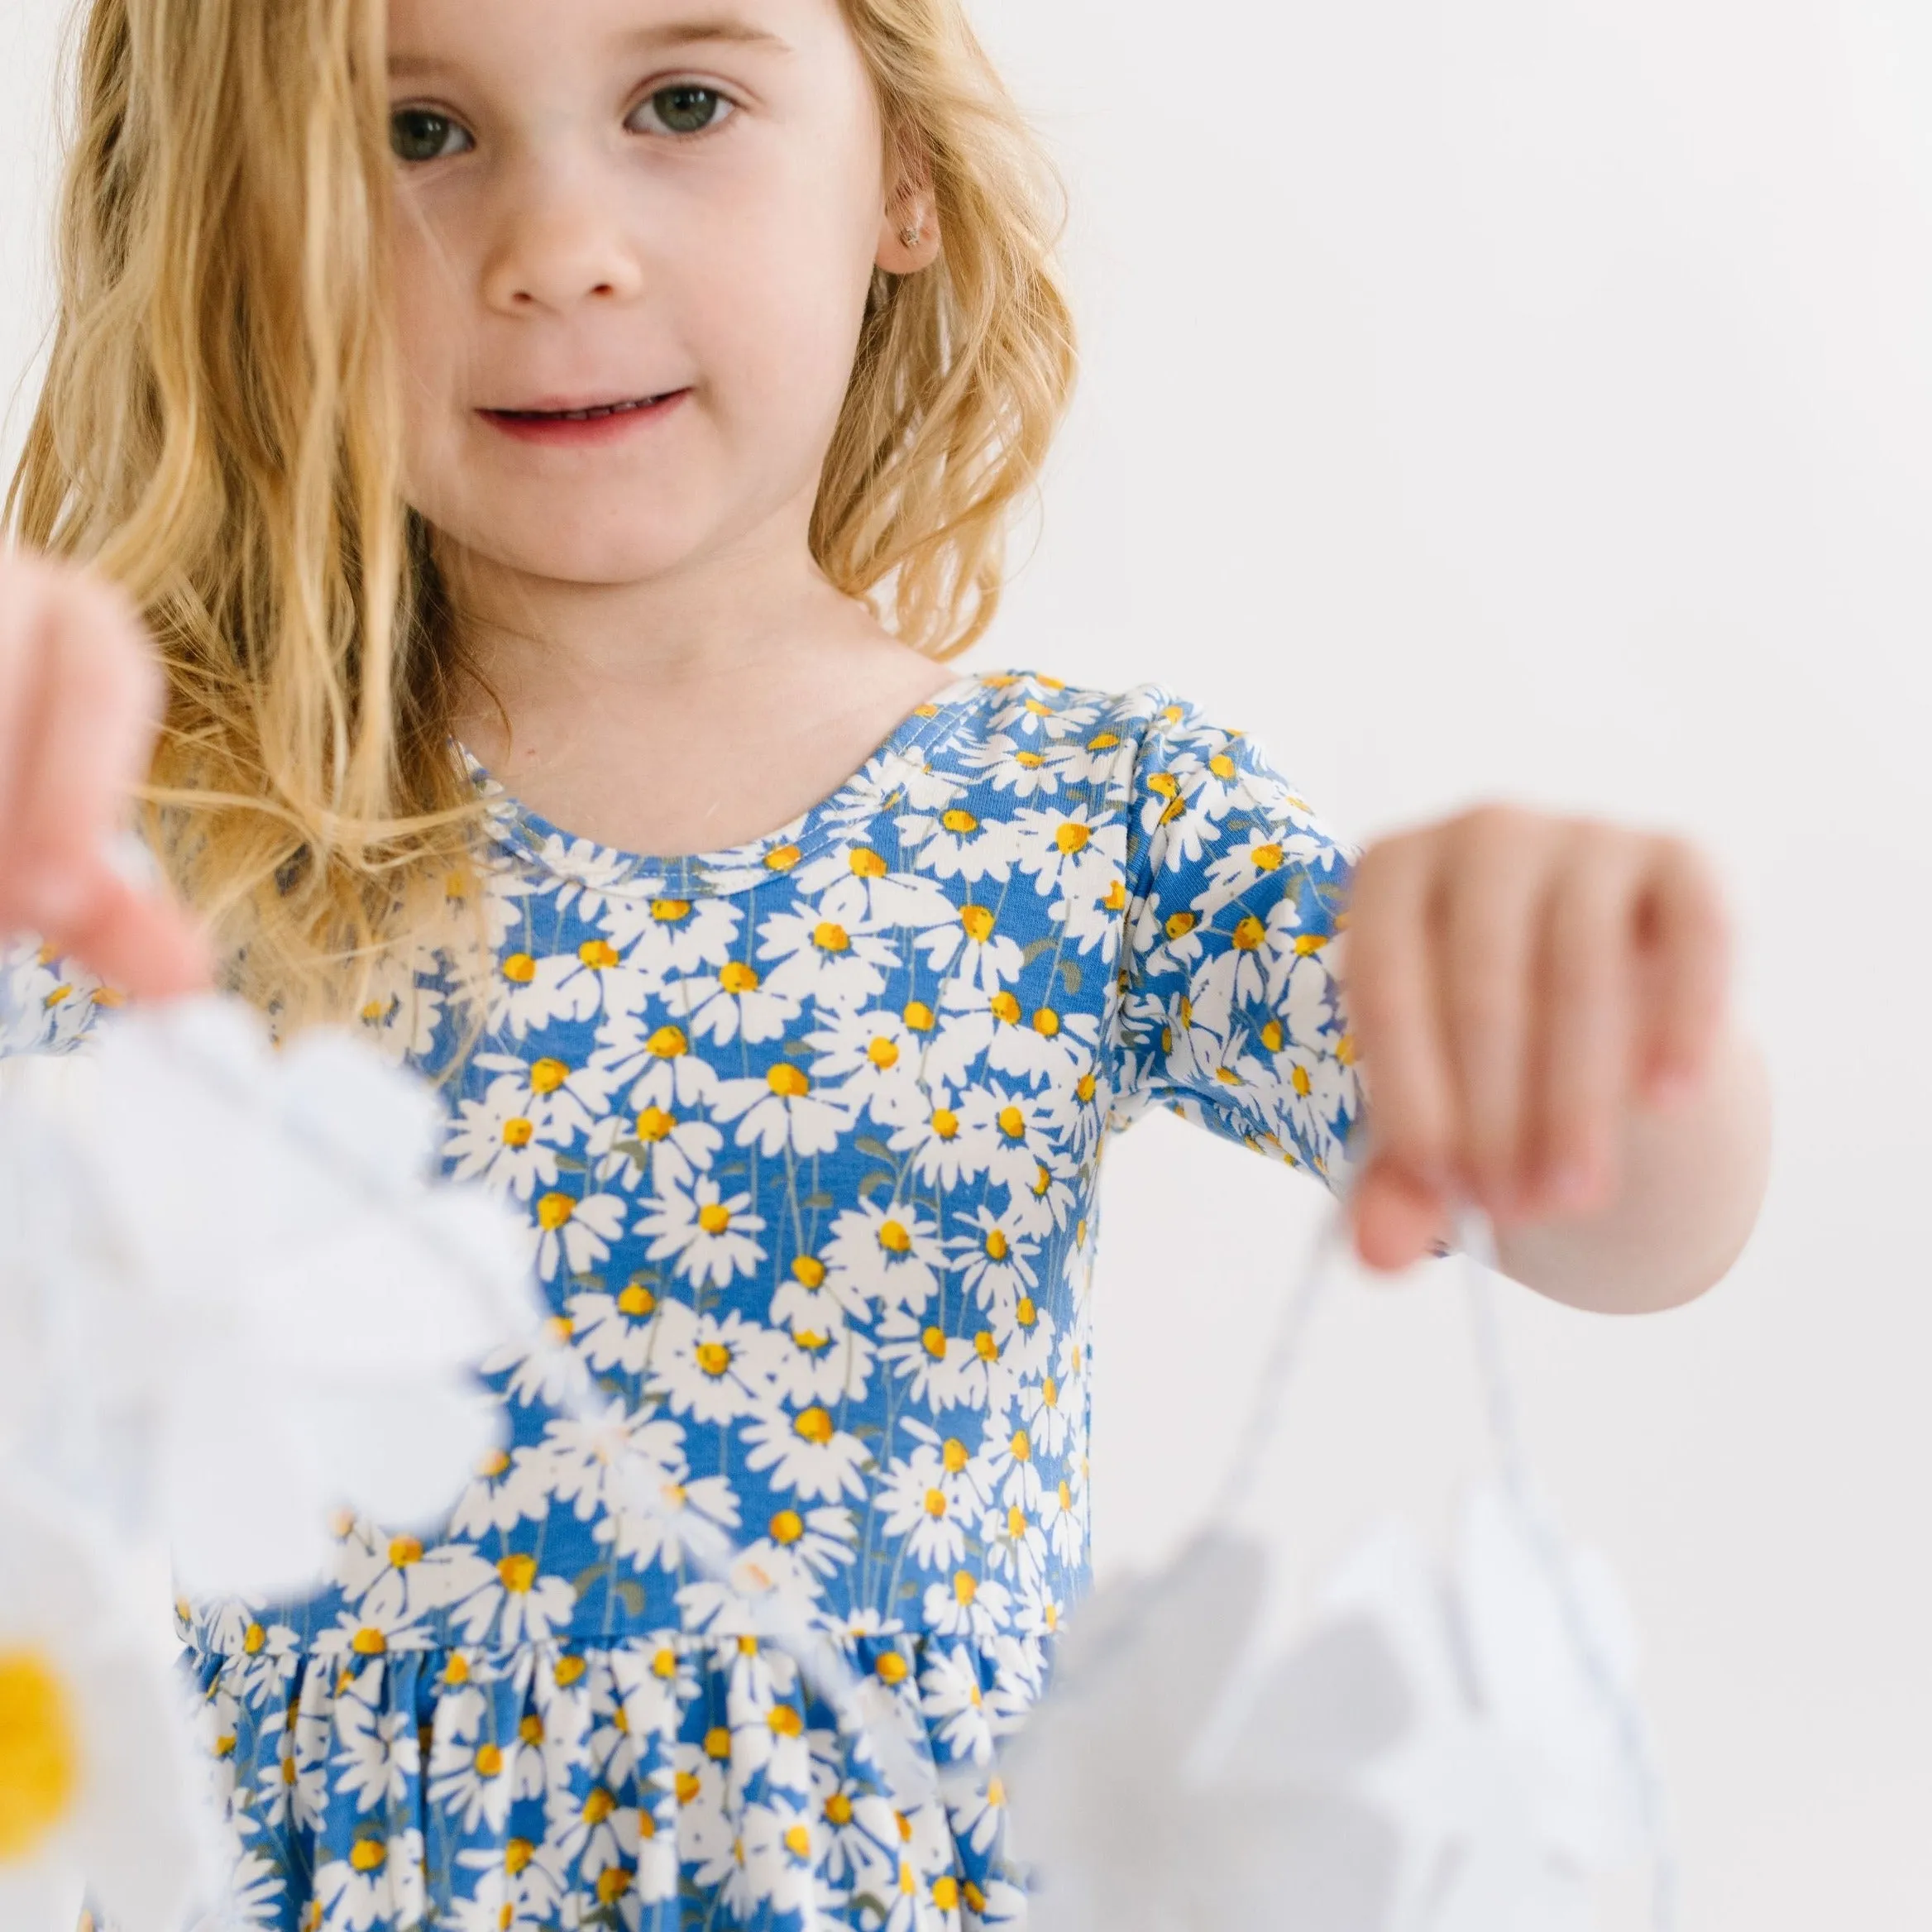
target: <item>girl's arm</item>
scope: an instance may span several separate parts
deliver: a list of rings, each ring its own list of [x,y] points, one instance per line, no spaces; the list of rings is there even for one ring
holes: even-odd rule
[[[1681,842],[1597,823],[1491,806],[1378,844],[1362,858],[1351,897],[1346,980],[1369,1094],[1368,1148],[1355,1199],[1357,1247],[1370,1265],[1394,1269],[1418,1260],[1447,1232],[1456,1206],[1471,1199],[1491,1216],[1506,1272],[1554,1298],[1601,1312],[1643,1312],[1687,1302],[1721,1279],[1748,1239],[1762,1198],[1768,1165],[1770,1106],[1763,1065],[1729,1015],[1729,931],[1719,891],[1700,856]]]

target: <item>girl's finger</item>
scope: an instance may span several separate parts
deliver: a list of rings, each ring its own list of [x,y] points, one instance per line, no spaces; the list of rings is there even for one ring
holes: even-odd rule
[[[31,742],[20,742],[15,842],[9,857],[22,906],[50,939],[80,916],[84,901],[98,901],[103,893],[97,878],[105,842],[122,820],[130,792],[145,772],[156,723],[160,685],[131,616],[115,593],[75,581],[50,607],[40,652],[45,662],[31,719]]]
[[[1354,1201],[1356,1249],[1362,1260],[1371,1268],[1388,1273],[1406,1269],[1429,1255],[1447,1231],[1447,1203],[1442,1196],[1418,1184],[1391,1164],[1373,1155],[1356,1187]]]
[[[173,900],[129,886],[104,863],[76,882],[69,916],[45,936],[60,951],[112,985],[141,999],[163,999],[206,991],[213,981],[207,941],[189,916]]]
[[[1655,986],[1643,1027],[1641,1080],[1647,1098],[1665,1104],[1696,1087],[1707,1071],[1723,1023],[1731,971],[1731,930],[1718,882],[1695,849],[1677,839],[1657,840],[1639,914],[1639,937]]]
[[[1524,1103],[1537,930],[1563,829],[1549,820],[1504,807],[1491,807],[1471,814],[1451,827],[1442,895],[1437,974],[1448,1057],[1455,1084],[1456,1151],[1461,1170],[1485,1208],[1494,1217],[1513,1214],[1525,1179],[1523,1163],[1528,1111]]]
[[[1579,1212],[1604,1199],[1614,1183],[1617,1117],[1626,1098],[1631,1028],[1635,909],[1643,872],[1643,849],[1628,835],[1600,827],[1581,828],[1550,899],[1539,976],[1534,1079],[1537,1096],[1533,1141],[1534,1212]]]
[[[1441,1041],[1428,934],[1436,876],[1435,834],[1415,832],[1374,846],[1358,866],[1350,898],[1348,932],[1342,973],[1351,1029],[1360,1046],[1378,1158],[1403,1169],[1418,1186],[1444,1193],[1448,1190],[1452,1089]]]

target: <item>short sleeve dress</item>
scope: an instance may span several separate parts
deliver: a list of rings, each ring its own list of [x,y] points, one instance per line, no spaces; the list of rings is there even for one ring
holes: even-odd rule
[[[1017,672],[964,677],[904,722],[855,778],[784,830],[737,850],[665,862],[605,849],[544,823],[471,768],[490,803],[488,849],[452,894],[483,893],[496,948],[485,1038],[465,1051],[447,962],[433,949],[394,962],[362,1021],[399,1057],[451,1078],[447,1165],[510,1197],[533,1222],[543,1287],[595,1402],[562,1409],[549,1356],[481,1365],[505,1409],[505,1437],[433,1536],[343,1523],[333,1578],[307,1601],[184,1603],[181,1632],[232,1853],[239,1923],[286,1932],[831,1926],[940,1931],[1024,1923],[1024,1887],[1006,1859],[994,1750],[1042,1690],[1054,1631],[1088,1576],[1090,1284],[1105,1141],[1155,1105],[1332,1181],[1362,1105],[1335,972],[1349,859],[1252,744],[1155,688],[1109,696]],[[905,1705],[939,1765],[983,1767],[910,1815],[896,1809],[881,1768],[686,1555],[676,1525],[685,1516],[724,1528],[884,1696]],[[8,964],[9,1051],[73,1048],[114,996],[28,949]],[[672,1509],[647,1520],[620,1506],[631,1470],[648,1470]]]

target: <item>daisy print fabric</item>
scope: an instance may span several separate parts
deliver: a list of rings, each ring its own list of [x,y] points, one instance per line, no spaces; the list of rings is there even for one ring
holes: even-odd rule
[[[1278,1160],[1337,1179],[1361,1102],[1336,978],[1348,858],[1251,743],[1153,687],[1108,696],[1031,674],[967,677],[904,722],[854,779],[785,830],[740,849],[667,862],[599,848],[524,811],[471,763],[490,814],[476,875],[495,946],[483,1040],[466,1053],[457,982],[442,952],[395,961],[362,1021],[397,1056],[448,1079],[447,1167],[495,1187],[524,1209],[562,1350],[482,1364],[507,1432],[436,1535],[344,1523],[331,1583],[306,1602],[184,1604],[182,1626],[246,1925],[289,1932],[843,1926],[939,1932],[1024,1922],[1024,1894],[1004,1855],[994,1749],[1042,1690],[1055,1628],[1088,1577],[1090,1284],[1102,1146],[1143,1111],[1164,1106]],[[790,1609],[833,1636],[881,1709],[899,1705],[941,1767],[986,1767],[911,1815],[896,1809],[881,1768],[681,1547],[681,1520],[722,1528]],[[11,1051],[77,1045],[113,995],[26,949],[7,969]],[[620,1506],[642,1479],[669,1505],[648,1519]]]

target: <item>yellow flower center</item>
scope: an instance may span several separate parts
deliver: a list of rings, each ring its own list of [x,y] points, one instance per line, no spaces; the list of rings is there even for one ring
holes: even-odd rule
[[[1327,935],[1317,934],[1303,934],[1297,936],[1294,944],[1294,950],[1298,956],[1311,956],[1322,950],[1328,944]]]
[[[688,1772],[678,1772],[674,1777],[674,1791],[677,1802],[681,1805],[689,1805],[700,1794],[702,1788],[701,1780],[695,1774]],[[729,1736],[725,1739],[724,1756],[729,1754]]]
[[[989,1363],[998,1361],[1000,1351],[997,1340],[990,1331],[982,1330],[974,1338],[975,1351],[982,1360]]]
[[[443,1682],[449,1686],[458,1687],[470,1681],[471,1670],[466,1657],[460,1652],[452,1653],[442,1673]]]
[[[741,962],[730,961],[723,967],[720,974],[720,988],[725,992],[733,995],[742,995],[757,989],[760,983],[759,975],[752,967]]]
[[[1285,1034],[1279,1021],[1270,1020],[1263,1026],[1260,1036],[1263,1045],[1270,1053],[1279,1053],[1285,1043]]]
[[[1304,1067],[1298,1064],[1293,1069],[1291,1078],[1292,1083],[1297,1094],[1306,1098],[1312,1091],[1311,1078]]]
[[[796,1434],[802,1439],[821,1447],[830,1444],[835,1432],[833,1418],[823,1406],[814,1405],[800,1413],[795,1420],[793,1427]]]
[[[1039,1164],[1036,1167],[1036,1174],[1031,1191],[1036,1198],[1044,1198],[1050,1190],[1052,1184],[1052,1176],[1044,1164]]]
[[[830,1345],[830,1337],[824,1332],[809,1329],[795,1330],[791,1337],[796,1347],[809,1354],[817,1354]]]
[[[787,1062],[782,1061],[772,1066],[768,1074],[768,1084],[772,1093],[782,1098],[799,1098],[809,1094],[811,1081],[803,1071]]]
[[[1125,882],[1117,875],[1110,882],[1108,887],[1101,901],[1102,908],[1110,912],[1117,912],[1124,910],[1126,901]]]
[[[1015,753],[1015,763],[1023,769],[1035,770],[1041,768],[1045,762],[1044,757],[1039,752],[1021,751]]]
[[[969,904],[961,909],[960,921],[969,939],[977,944],[984,944],[992,934],[994,925],[994,915],[992,909]]]
[[[357,1629],[351,1639],[351,1648],[356,1655],[371,1656],[385,1654],[387,1647],[385,1634],[380,1628],[366,1626]]]
[[[1212,774],[1225,782],[1231,779],[1236,776],[1236,768],[1234,761],[1225,753],[1216,753],[1209,759],[1209,768]]]
[[[1017,1141],[1024,1137],[1026,1125],[1024,1113],[1019,1107],[1010,1104],[1000,1111],[997,1117],[1001,1131],[1010,1140]]]
[[[500,970],[504,978],[513,984],[527,985],[533,982],[536,974],[536,962],[530,954],[518,952],[509,956],[503,961]]]
[[[1093,750],[1111,749],[1118,746],[1121,742],[1117,735],[1111,732],[1102,732],[1088,741],[1087,748]]]
[[[969,1453],[963,1442],[957,1438],[949,1438],[944,1444],[942,1449],[942,1464],[949,1474],[959,1474],[965,1469],[969,1460]]]
[[[502,1752],[494,1743],[486,1743],[479,1748],[475,1754],[474,1764],[479,1777],[491,1780],[502,1773],[505,1761]]]
[[[617,1305],[620,1313],[631,1318],[643,1318],[653,1313],[658,1304],[653,1292],[638,1283],[633,1282],[621,1291],[617,1298]]]
[[[1055,842],[1059,850],[1064,854],[1075,854],[1084,849],[1090,842],[1090,829],[1085,825],[1069,820],[1060,825],[1055,834]]]
[[[496,1566],[505,1589],[512,1595],[526,1595],[533,1588],[538,1572],[536,1558],[526,1553],[515,1553],[501,1559]]]
[[[815,1256],[801,1255],[796,1258],[791,1265],[791,1272],[795,1279],[809,1289],[815,1291],[823,1285],[827,1272],[824,1264]]]
[[[682,1056],[689,1051],[689,1040],[681,1029],[672,1025],[667,1025],[656,1030],[646,1042],[647,1050],[653,1056],[661,1059],[672,1059]]]
[[[1010,1508],[1008,1517],[1009,1537],[1015,1541],[1024,1539],[1029,1527],[1028,1520],[1023,1509],[1016,1505]]]
[[[629,1870],[619,1866],[611,1866],[600,1872],[596,1882],[595,1891],[600,1904],[609,1906],[615,1904],[626,1895],[634,1883],[634,1876]]]
[[[984,1251],[988,1256],[995,1262],[1003,1261],[1010,1253],[1008,1240],[1002,1230],[996,1227],[987,1232],[983,1241]]]
[[[1265,929],[1260,920],[1251,914],[1239,921],[1231,936],[1233,946],[1241,950],[1252,950],[1260,947],[1265,937]]]
[[[901,1016],[909,1030],[917,1032],[930,1031],[935,1024],[935,1016],[931,1008],[923,1002],[912,1001],[904,1009]]]
[[[878,1235],[878,1245],[888,1253],[901,1255],[910,1252],[912,1244],[911,1236],[905,1225],[895,1219],[888,1219],[881,1225]]]
[[[586,1676],[588,1666],[582,1657],[566,1654],[559,1657],[555,1670],[555,1681],[560,1686],[567,1687],[579,1681]]]
[[[701,1206],[698,1216],[699,1226],[705,1234],[715,1236],[721,1234],[729,1229],[732,1218],[730,1210],[721,1203],[708,1203]]]
[[[1044,1380],[1042,1389],[1042,1400],[1048,1408],[1057,1408],[1059,1399],[1059,1387],[1055,1379],[1050,1376]]]
[[[565,1062],[552,1057],[545,1057],[534,1063],[531,1068],[529,1078],[533,1091],[540,1096],[548,1096],[561,1088],[569,1077],[570,1069]]]
[[[882,1652],[875,1664],[875,1672],[881,1681],[889,1686],[895,1686],[905,1681],[908,1675],[910,1667],[906,1659],[895,1650]]]
[[[1037,1318],[1036,1305],[1030,1297],[1022,1297],[1016,1306],[1016,1320],[1021,1327],[1029,1328],[1035,1324]]]
[[[70,1692],[50,1659],[34,1651],[0,1651],[0,1867],[26,1861],[59,1829],[75,1803],[81,1780],[81,1743]]]
[[[390,1542],[388,1552],[390,1563],[395,1567],[404,1568],[420,1561],[423,1555],[423,1546],[418,1539],[412,1536],[399,1536]]]
[[[811,1834],[809,1828],[802,1824],[789,1826],[783,1834],[783,1841],[787,1849],[801,1859],[809,1858],[811,1849]]]
[[[850,943],[849,935],[842,926],[833,921],[821,921],[815,927],[811,942],[824,953],[842,953],[849,949]]]
[[[1069,1511],[1071,1508],[1071,1499],[1069,1485],[1064,1478],[1057,1485],[1057,1494],[1059,1504],[1063,1511]]]
[[[768,1714],[768,1725],[775,1735],[792,1738],[801,1736],[805,1727],[803,1718],[796,1708],[787,1705],[775,1705]]]
[[[873,1038],[868,1049],[868,1058],[873,1065],[882,1070],[890,1069],[897,1064],[900,1057],[900,1050],[894,1041],[884,1035]]]
[[[782,1547],[790,1547],[801,1539],[805,1533],[805,1524],[798,1513],[791,1509],[784,1509],[774,1515],[770,1523],[769,1528],[772,1539]]]
[[[787,872],[796,865],[801,855],[800,849],[793,844],[786,844],[775,849],[766,855],[763,863],[770,870],[779,873]]]
[[[954,1593],[957,1602],[963,1606],[968,1606],[976,1600],[978,1587],[977,1580],[968,1572],[960,1571],[955,1574],[953,1582]]]
[[[926,1351],[934,1360],[943,1360],[946,1353],[948,1339],[944,1331],[936,1327],[928,1327],[922,1332],[922,1343]]]
[[[860,847],[854,849],[849,857],[849,869],[854,876],[863,878],[878,878],[886,876],[889,868],[882,856],[869,848]]]
[[[849,1824],[854,1814],[851,1801],[843,1792],[834,1792],[826,1800],[823,1810],[827,1820],[835,1827],[841,1828]],[[887,1657],[881,1657],[878,1666],[880,1675],[883,1676]],[[896,1660],[901,1663],[901,1676],[903,1676],[903,1660]]]
[[[942,1874],[933,1880],[932,1896],[935,1907],[942,1912],[950,1912],[956,1909],[959,1901],[959,1888],[957,1881],[952,1876]]]
[[[962,809],[954,808],[943,814],[941,822],[945,830],[957,834],[968,834],[978,830],[979,821],[973,814]]]
[[[1165,923],[1165,930],[1169,940],[1178,940],[1185,937],[1193,930],[1198,922],[1196,916],[1193,912],[1183,911],[1174,913]]]
[[[528,1868],[533,1858],[535,1848],[533,1841],[520,1838],[513,1838],[507,1842],[505,1851],[505,1870],[512,1876],[518,1876]]]
[[[960,1124],[958,1114],[951,1109],[941,1107],[935,1110],[932,1117],[932,1128],[935,1136],[943,1141],[949,1141],[959,1134]]]
[[[1270,842],[1256,848],[1251,855],[1253,863],[1259,870],[1272,872],[1279,868],[1284,860],[1284,849],[1279,844]]]
[[[732,1358],[730,1349],[722,1343],[707,1342],[700,1345],[696,1352],[696,1359],[701,1370],[713,1378],[722,1376],[729,1368]]]
[[[614,1796],[607,1788],[598,1786],[593,1788],[586,1796],[582,1809],[582,1817],[586,1823],[595,1825],[606,1820],[616,1809],[616,1802]]]
[[[544,1742],[545,1732],[543,1720],[540,1714],[532,1712],[522,1719],[519,1727],[519,1739],[525,1745],[533,1747],[539,1746]]]
[[[538,1205],[538,1218],[540,1227],[548,1231],[556,1231],[572,1218],[576,1203],[571,1197],[562,1193],[552,1192],[542,1196]]]
[[[926,1491],[924,1501],[924,1507],[927,1514],[936,1520],[944,1517],[947,1512],[948,1504],[944,1492],[935,1487]]]
[[[1031,1024],[1033,1030],[1043,1037],[1050,1038],[1056,1036],[1061,1030],[1061,1021],[1057,1012],[1050,1007],[1044,1007],[1036,1011],[1032,1016]]]
[[[357,1841],[351,1849],[349,1862],[352,1869],[359,1873],[366,1874],[380,1869],[387,1860],[387,1846],[380,1840],[365,1839]]]
[[[704,1743],[705,1754],[715,1760],[721,1762],[728,1760],[730,1753],[730,1740],[729,1730],[721,1726],[715,1726],[708,1730]]]
[[[651,911],[653,921],[659,923],[677,923],[689,916],[692,906],[689,901],[675,898],[658,898],[652,902]]]
[[[1148,789],[1161,797],[1171,799],[1178,795],[1178,782],[1170,773],[1157,772],[1148,778]]]
[[[989,1008],[994,1016],[1005,1024],[1011,1025],[1016,1024],[1020,1017],[1020,1009],[1017,999],[1011,992],[1002,990],[990,998]]]
[[[266,1633],[259,1623],[251,1622],[246,1628],[244,1636],[244,1652],[250,1656],[258,1655],[265,1646]]]
[[[502,1129],[502,1141],[506,1146],[519,1150],[527,1148],[533,1141],[535,1131],[533,1122],[527,1117],[517,1117],[505,1121]]]
[[[608,942],[601,940],[592,940],[582,943],[578,950],[579,959],[587,968],[595,971],[607,970],[619,964],[620,955]]]
[[[1031,1456],[1031,1447],[1028,1433],[1024,1429],[1015,1432],[1011,1439],[1010,1445],[1011,1452],[1016,1461],[1022,1462],[1030,1461]]]

